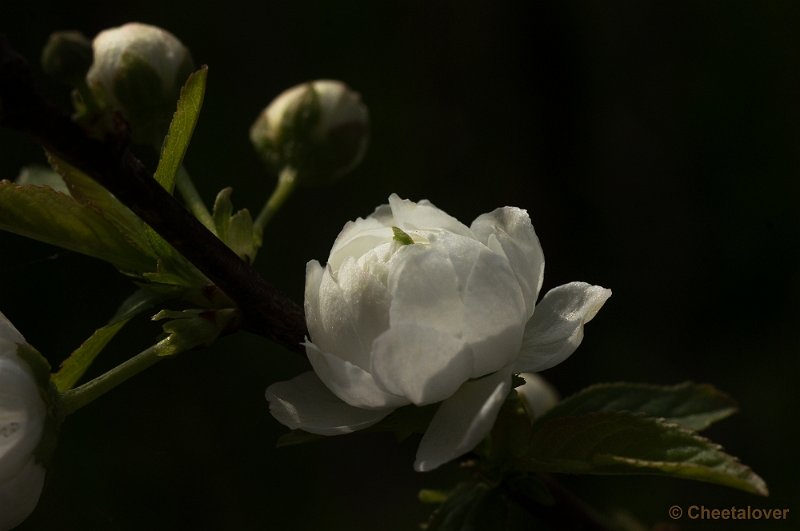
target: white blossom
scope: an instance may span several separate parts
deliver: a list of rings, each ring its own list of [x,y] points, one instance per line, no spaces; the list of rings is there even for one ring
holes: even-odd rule
[[[552,289],[536,304],[543,278],[544,256],[526,210],[506,206],[480,216],[468,227],[426,201],[416,203],[391,195],[388,205],[379,206],[371,216],[346,224],[334,243],[326,267],[312,260],[306,268],[305,309],[310,338],[304,345],[314,371],[269,386],[266,393],[273,416],[290,428],[326,435],[346,433],[373,425],[401,406],[440,404],[419,445],[414,469],[427,472],[471,450],[488,434],[511,387],[512,373],[541,371],[565,360],[581,343],[584,324],[592,319],[612,292],[601,287],[575,281]]]

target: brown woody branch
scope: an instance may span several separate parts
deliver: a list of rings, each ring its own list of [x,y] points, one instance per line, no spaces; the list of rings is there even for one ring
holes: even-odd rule
[[[293,351],[302,352],[301,343],[307,334],[302,309],[290,299],[263,279],[252,266],[242,260],[194,217],[156,181],[125,143],[90,138],[81,127],[43,100],[34,87],[29,64],[8,46],[5,37],[0,35],[0,124],[25,132],[46,149],[85,173],[111,192],[200,270],[237,304],[243,315],[243,328],[271,339]]]

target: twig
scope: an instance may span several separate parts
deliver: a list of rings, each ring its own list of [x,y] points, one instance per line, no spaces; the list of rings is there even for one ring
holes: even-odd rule
[[[131,153],[126,142],[112,139],[101,141],[89,137],[82,128],[44,101],[35,89],[28,63],[9,47],[4,36],[0,36],[0,124],[19,130],[29,135],[46,149],[85,173],[111,192],[200,270],[238,305],[243,314],[243,328],[271,339],[293,351],[302,352],[301,343],[307,333],[301,308],[262,278],[251,265],[243,261],[199,222],[172,196],[158,184],[139,159]]]

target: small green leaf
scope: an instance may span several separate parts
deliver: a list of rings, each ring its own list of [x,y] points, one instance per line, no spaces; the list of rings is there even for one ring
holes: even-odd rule
[[[393,239],[403,245],[409,245],[414,244],[412,237],[398,227],[392,225],[392,230],[394,235]]]
[[[91,364],[116,334],[135,316],[153,307],[158,301],[163,299],[162,295],[141,289],[134,293],[124,301],[107,325],[98,329],[62,363],[58,371],[52,375],[52,382],[60,392],[71,389],[80,379]]]
[[[177,109],[170,124],[169,130],[162,147],[161,156],[155,174],[156,179],[169,193],[173,191],[177,174],[189,145],[194,129],[198,120],[204,97],[207,77],[207,66],[203,67],[191,74],[182,89],[177,105]]]
[[[714,422],[727,417],[736,411],[736,404],[734,400],[710,385],[687,382],[673,386],[660,386],[643,384],[617,383],[593,385],[562,401],[537,421],[542,421],[549,418],[578,415],[596,412],[626,412],[638,413],[648,417],[658,417],[692,430],[702,430]]]
[[[723,452],[721,447],[689,430],[663,420],[624,412],[601,412],[572,416],[544,416],[535,423],[527,455],[519,462],[532,471],[584,474],[654,474],[701,481],[727,486],[760,495],[767,495],[767,486],[761,478],[735,458]]]

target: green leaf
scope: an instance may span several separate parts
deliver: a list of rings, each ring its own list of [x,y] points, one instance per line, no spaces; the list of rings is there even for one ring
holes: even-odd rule
[[[536,421],[542,421],[554,417],[573,416],[596,412],[626,412],[638,413],[648,417],[658,417],[691,430],[702,430],[714,422],[727,417],[736,411],[736,404],[734,400],[710,385],[687,382],[673,386],[661,386],[642,384],[621,383],[601,384],[591,386],[564,400]]]
[[[121,238],[130,243],[142,254],[153,258],[147,268],[130,270],[149,282],[188,287],[205,285],[209,283],[201,273],[157,233],[102,186],[79,170],[50,154],[49,159],[51,164],[59,173],[67,184],[71,194],[87,211],[91,211],[103,218],[115,228]]]
[[[732,487],[756,494],[767,495],[767,486],[761,478],[735,458],[723,452],[721,447],[689,430],[662,420],[625,412],[601,412],[572,416],[545,416],[535,423],[527,455],[520,462],[531,471],[585,474],[654,474],[701,481]]]
[[[0,181],[0,229],[104,260],[127,272],[151,270],[155,268],[155,260],[136,242],[121,235],[116,226],[98,211],[80,203],[71,197],[48,186],[17,185],[8,181]]]
[[[207,66],[203,66],[198,70],[192,73],[183,87],[177,105],[177,109],[170,124],[169,129],[162,146],[161,156],[155,174],[155,178],[166,190],[172,193],[178,171],[181,166],[199,116],[204,97],[207,77]]]
[[[51,165],[63,179],[67,186],[71,196],[88,210],[92,210],[107,220],[119,233],[126,240],[149,256],[156,258],[156,253],[144,232],[149,228],[142,220],[105,188],[81,171],[52,154],[48,154],[48,159]]]
[[[72,353],[61,365],[58,371],[52,375],[52,382],[60,392],[71,389],[80,379],[96,358],[116,334],[135,316],[153,307],[159,300],[163,300],[163,296],[140,288],[124,301],[107,325],[98,329]]]

